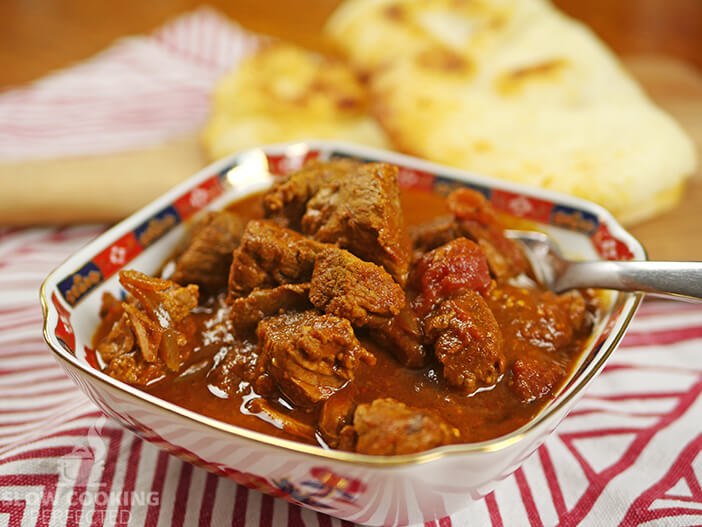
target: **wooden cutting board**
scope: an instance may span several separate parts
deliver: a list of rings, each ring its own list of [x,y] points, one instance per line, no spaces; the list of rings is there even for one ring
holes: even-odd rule
[[[694,140],[702,164],[702,72],[680,61],[666,57],[641,56],[627,59],[624,63],[641,83],[656,103],[672,115],[683,127]],[[648,253],[650,259],[673,260],[695,260],[702,261],[702,243],[700,243],[700,230],[702,226],[702,166],[698,166],[697,171],[689,181],[681,203],[674,209],[657,217],[637,225],[630,226],[629,230],[642,242]]]

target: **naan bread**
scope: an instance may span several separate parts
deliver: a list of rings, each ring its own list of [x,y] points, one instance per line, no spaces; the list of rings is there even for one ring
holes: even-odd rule
[[[235,151],[268,143],[316,138],[345,140],[383,148],[390,147],[380,125],[368,114],[368,95],[352,69],[340,61],[329,59],[303,49],[283,43],[273,43],[262,49],[241,63],[238,68],[218,81],[215,89],[211,116],[203,134],[203,143],[210,158],[217,159]]]
[[[361,69],[372,70],[384,65],[413,56],[421,52],[441,48],[454,51],[458,54],[478,56],[490,53],[514,32],[518,31],[539,15],[554,9],[543,0],[347,0],[339,6],[326,23],[325,34],[342,49],[353,64]]]
[[[695,172],[696,156],[692,142],[671,118],[654,106],[603,45],[586,27],[558,13],[549,3],[539,0],[475,0],[462,2],[454,0],[347,0],[328,22],[326,32],[346,53],[353,65],[369,73],[374,113],[396,148],[421,157],[500,178],[572,194],[600,203],[626,223],[637,222],[677,203],[686,177]]]

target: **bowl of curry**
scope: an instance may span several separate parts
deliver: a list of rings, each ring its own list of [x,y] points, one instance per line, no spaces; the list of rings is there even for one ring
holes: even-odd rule
[[[42,287],[45,338],[66,371],[104,411],[147,440],[210,471],[299,504],[360,523],[375,524],[427,521],[453,513],[487,492],[532,453],[572,407],[611,354],[636,310],[640,296],[624,293],[582,290],[556,295],[539,284],[520,246],[503,234],[506,228],[536,229],[550,234],[568,256],[584,259],[645,259],[643,249],[606,211],[591,203],[469,174],[389,152],[325,141],[266,146],[234,155],[211,166],[96,239],[53,272]]]

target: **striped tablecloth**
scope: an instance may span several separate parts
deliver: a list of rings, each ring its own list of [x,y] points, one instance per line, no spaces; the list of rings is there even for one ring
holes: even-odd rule
[[[38,290],[44,277],[67,256],[103,230],[103,225],[63,228],[0,229],[0,526],[59,525],[101,526],[128,525],[339,526],[340,521],[258,493],[179,461],[136,437],[100,413],[65,376],[42,340]],[[471,525],[702,525],[702,305],[662,301],[646,301],[622,344],[573,412],[538,452],[491,494],[459,514],[430,524],[439,527]],[[250,36],[207,9],[183,16],[152,36],[124,41],[92,60],[26,88],[0,95],[0,158],[67,155],[113,151],[167,138],[199,125],[206,114],[206,94],[214,79],[254,44]],[[142,98],[124,97],[125,111],[119,113],[122,126],[105,133],[102,126],[116,116],[94,111],[117,93],[138,95]],[[73,133],[59,143],[40,132],[60,112],[75,115]],[[164,76],[176,96],[153,107],[148,119],[137,119],[146,98],[159,99]],[[94,100],[65,102],[74,108],[61,106],[57,93],[84,89],[91,85]],[[130,72],[122,91],[104,87],[117,71]],[[191,113],[170,114],[167,108],[188,103]],[[209,72],[206,80],[192,81],[195,73]],[[169,68],[157,68],[167,56]],[[93,113],[84,114],[86,104],[93,105]]]

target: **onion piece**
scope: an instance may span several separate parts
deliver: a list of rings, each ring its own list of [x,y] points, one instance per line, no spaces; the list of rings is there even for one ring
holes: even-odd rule
[[[162,333],[162,338],[160,348],[161,356],[169,370],[178,371],[180,368],[180,364],[179,341],[183,335],[179,332],[173,329],[165,329]]]

